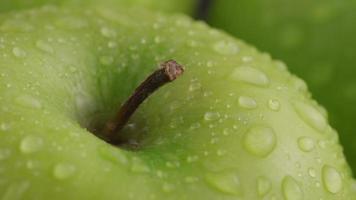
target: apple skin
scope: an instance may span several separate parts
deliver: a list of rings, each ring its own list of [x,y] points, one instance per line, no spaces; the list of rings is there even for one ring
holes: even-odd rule
[[[22,9],[31,8],[38,6],[49,4],[60,5],[73,5],[78,6],[89,5],[100,6],[104,5],[112,7],[118,7],[125,6],[134,7],[136,6],[157,11],[169,13],[175,13],[180,12],[191,15],[193,14],[196,8],[198,1],[196,0],[99,0],[101,1],[95,0],[0,0],[0,13],[5,11]]]
[[[303,0],[299,1],[289,0],[258,1],[242,0],[227,0],[223,1],[213,1],[208,21],[212,25],[222,29],[246,41],[254,44],[260,49],[271,53],[273,57],[280,59],[286,62],[290,70],[305,80],[314,96],[329,111],[330,123],[340,132],[340,139],[345,149],[346,157],[355,173],[356,170],[356,131],[354,123],[356,116],[356,75],[354,55],[356,51],[356,27],[354,23],[356,19],[356,1],[343,0],[337,1],[330,0],[318,1]]]
[[[282,62],[272,60],[268,54],[263,54],[243,42],[211,28],[201,22],[194,22],[183,16],[167,16],[142,10],[84,7],[78,9],[47,6],[39,9],[0,14],[0,198],[5,199],[51,199],[55,200],[72,199],[171,199],[175,200],[206,199],[247,199],[303,199],[346,200],[351,199],[351,174],[339,144],[337,133],[328,125],[325,111],[311,97],[304,82],[288,72]],[[128,126],[120,134],[127,135],[137,142],[141,148],[136,151],[131,151],[109,145],[88,131],[91,125],[108,119],[141,81],[157,67],[158,63],[172,58],[185,66],[185,74],[173,83],[162,88],[146,101],[132,117]]]

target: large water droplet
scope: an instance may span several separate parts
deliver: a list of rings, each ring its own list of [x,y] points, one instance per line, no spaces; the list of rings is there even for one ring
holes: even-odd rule
[[[213,46],[213,48],[217,53],[225,55],[232,55],[236,54],[239,50],[238,46],[235,43],[226,41],[218,41],[220,42],[216,42]]]
[[[237,196],[241,196],[242,194],[242,190],[240,181],[237,175],[233,173],[225,172],[224,173],[208,174],[207,174],[205,178],[208,184],[215,189],[221,192],[228,194],[236,195]]]
[[[271,189],[271,183],[268,178],[263,177],[259,177],[257,180],[257,191],[259,195],[259,196],[263,196],[267,194]]]
[[[342,190],[343,185],[342,178],[339,172],[334,168],[328,165],[325,165],[322,169],[322,178],[325,189],[331,193],[335,194]]]
[[[76,167],[74,165],[67,163],[59,163],[61,164],[57,164],[54,168],[53,174],[55,178],[62,180],[67,179],[71,177],[75,174],[76,170]]]
[[[21,57],[26,57],[27,53],[22,49],[18,47],[14,47],[12,50],[12,51],[15,56],[20,58]]]
[[[268,155],[272,152],[276,145],[276,137],[274,132],[271,128],[263,126],[257,126],[248,130],[245,135],[243,140],[245,149],[250,153],[256,156],[262,157],[266,157]]]
[[[300,102],[296,102],[295,101],[294,106],[299,116],[308,124],[312,127],[321,132],[325,130],[327,126],[327,123],[325,117],[316,109],[312,106],[311,105]]]
[[[216,120],[220,118],[220,114],[217,112],[206,112],[204,116],[204,119],[207,121],[211,121]]]
[[[266,86],[269,84],[269,80],[266,74],[263,72],[257,69],[250,67],[246,67],[248,66],[244,67],[238,67],[232,72],[231,77],[235,80],[240,81],[259,86]]]
[[[16,103],[22,106],[26,107],[39,109],[43,107],[42,106],[41,102],[34,97],[29,95],[24,95],[17,97],[15,100]]]
[[[276,111],[278,111],[280,108],[280,102],[276,99],[270,99],[268,102],[268,106],[271,110]]]
[[[244,108],[251,109],[253,109],[257,107],[257,103],[256,103],[255,99],[254,99],[250,97],[244,96],[240,96],[238,100],[239,105]]]
[[[49,53],[53,53],[54,51],[52,46],[46,42],[41,40],[40,40],[36,42],[36,47],[45,52]]]
[[[35,136],[26,136],[21,142],[20,144],[20,148],[21,152],[26,153],[33,153],[40,150],[41,149],[43,145],[43,141],[42,138]]]
[[[283,195],[286,200],[303,200],[303,192],[300,187],[296,180],[290,176],[287,176],[283,179],[282,184]]]
[[[298,140],[298,144],[299,148],[303,151],[308,152],[312,151],[315,147],[315,143],[313,139],[308,137],[300,137]]]

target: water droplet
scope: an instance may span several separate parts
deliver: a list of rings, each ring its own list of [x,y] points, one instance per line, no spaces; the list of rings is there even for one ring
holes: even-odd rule
[[[162,187],[162,188],[164,192],[172,192],[174,190],[175,186],[172,184],[168,183],[164,183]]]
[[[238,53],[239,49],[237,45],[235,43],[228,41],[218,41],[220,42],[216,42],[213,46],[213,48],[217,53],[225,55],[233,55],[237,53]]]
[[[26,52],[22,49],[18,47],[14,47],[12,50],[13,54],[17,57],[25,57],[27,55]]]
[[[8,149],[0,149],[0,161],[4,160],[8,158],[9,158],[10,154],[11,156],[11,151]]]
[[[26,107],[39,109],[43,107],[42,106],[41,102],[34,97],[29,95],[24,95],[17,97],[15,100],[16,103],[22,106]]]
[[[266,157],[268,155],[272,152],[276,145],[276,137],[274,132],[271,128],[263,126],[257,126],[248,130],[245,135],[243,140],[245,149],[250,153],[256,156],[262,157]]]
[[[189,90],[191,92],[201,89],[201,84],[197,82],[195,82],[191,84],[190,83]]]
[[[154,38],[154,42],[158,44],[159,43],[162,41],[161,37],[157,36]]]
[[[36,42],[36,47],[45,52],[49,53],[53,53],[54,51],[52,46],[46,42],[41,40],[40,40]]]
[[[150,172],[150,168],[139,158],[138,157],[134,157],[132,160],[131,170],[132,172],[141,173],[145,173]]]
[[[341,191],[343,184],[341,176],[339,172],[334,168],[328,165],[325,165],[322,169],[322,178],[325,189],[331,193],[335,194]]]
[[[311,167],[311,168],[308,169],[308,173],[311,177],[315,178],[316,176],[316,170],[315,169]]]
[[[268,102],[268,106],[271,110],[276,111],[278,111],[280,108],[280,102],[276,99],[270,99]]]
[[[33,153],[40,150],[41,149],[43,145],[43,139],[37,136],[27,136],[21,141],[20,146],[20,150],[24,153]]]
[[[120,150],[115,148],[116,149],[110,148],[106,146],[101,146],[98,148],[98,152],[100,156],[100,157],[111,162],[115,164],[121,164],[126,165],[128,162],[128,160],[125,154]]]
[[[10,130],[11,127],[10,124],[5,123],[1,123],[0,126],[0,130],[2,131],[6,131]]]
[[[300,187],[296,180],[290,176],[287,176],[283,179],[282,184],[283,195],[286,200],[302,200],[303,198],[303,192]]]
[[[104,65],[110,65],[114,62],[114,58],[111,56],[101,56],[100,59],[100,63]]]
[[[187,160],[188,163],[194,162],[198,160],[199,158],[199,157],[195,155],[193,156],[188,156],[186,160]]]
[[[27,191],[30,186],[30,183],[27,181],[21,181],[23,182],[14,183],[10,184],[5,191],[6,192],[0,195],[2,195],[1,198],[3,200],[18,200],[25,199],[23,196],[26,191]]]
[[[53,174],[55,178],[62,180],[67,179],[73,176],[76,171],[76,167],[74,165],[66,163],[59,163],[61,164],[57,164],[54,168]]]
[[[271,183],[267,178],[263,177],[258,177],[257,182],[257,191],[259,195],[259,196],[263,196],[267,194],[271,189]]]
[[[257,103],[256,103],[255,99],[254,99],[250,97],[244,96],[240,96],[238,100],[239,105],[244,108],[251,109],[253,109],[257,107]]]
[[[295,101],[294,106],[299,116],[308,124],[312,127],[319,131],[323,131],[325,130],[327,126],[327,122],[324,116],[316,109],[312,106],[308,104],[300,102],[296,102]]]
[[[108,43],[108,47],[111,48],[116,48],[117,47],[117,43],[114,41],[109,41]]]
[[[184,181],[187,183],[193,183],[198,181],[200,179],[198,177],[188,176],[184,178]]]
[[[216,120],[220,118],[220,114],[217,112],[206,112],[204,116],[204,119],[207,121],[211,121]]]
[[[222,156],[226,154],[228,152],[225,150],[219,149],[219,151],[218,149],[216,153],[218,156]]]
[[[299,148],[303,151],[308,152],[312,151],[315,147],[315,144],[313,139],[308,137],[300,137],[298,140],[298,144]]]
[[[266,86],[269,84],[269,80],[266,74],[259,70],[251,67],[246,67],[238,67],[232,72],[231,77],[235,80],[240,81],[259,86]]]
[[[103,36],[109,38],[115,37],[116,35],[116,31],[111,29],[107,27],[102,27],[100,31]]]
[[[228,194],[236,195],[237,196],[241,196],[242,194],[242,190],[240,181],[237,175],[233,173],[225,172],[222,173],[206,174],[205,178],[208,184],[215,189],[221,192]]]

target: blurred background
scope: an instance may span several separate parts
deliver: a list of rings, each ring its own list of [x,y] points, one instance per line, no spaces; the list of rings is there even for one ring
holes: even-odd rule
[[[212,26],[223,30],[255,46],[260,50],[270,53],[273,58],[283,60],[287,65],[289,70],[306,81],[313,97],[326,108],[331,125],[337,130],[347,158],[353,169],[356,173],[356,0],[239,0],[201,0],[196,12],[197,18],[205,21]]]

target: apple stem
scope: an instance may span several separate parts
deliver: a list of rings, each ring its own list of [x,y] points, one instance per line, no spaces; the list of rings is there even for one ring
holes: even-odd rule
[[[151,94],[159,88],[167,83],[174,81],[178,77],[183,74],[184,70],[183,67],[174,60],[169,60],[161,64],[160,63],[160,68],[147,77],[145,81],[144,81],[136,88],[134,92],[122,106],[116,116],[104,126],[103,135],[111,141],[116,141],[117,136],[116,135],[125,125],[128,121],[131,116],[143,101],[148,98]]]

